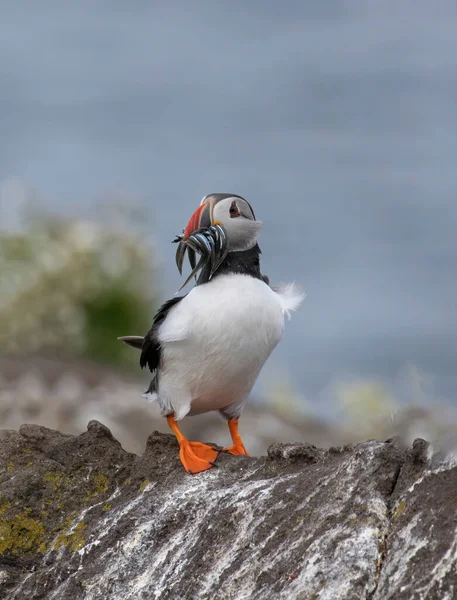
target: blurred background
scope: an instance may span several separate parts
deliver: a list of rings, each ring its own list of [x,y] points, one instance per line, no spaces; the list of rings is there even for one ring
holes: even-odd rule
[[[285,1],[217,2],[62,2],[46,0],[33,4],[10,3],[2,8],[0,47],[0,429],[15,428],[25,421],[79,433],[92,417],[106,423],[129,450],[140,452],[150,431],[164,426],[155,409],[139,396],[149,378],[137,368],[135,352],[115,342],[118,335],[145,333],[160,302],[172,296],[180,286],[171,239],[180,232],[205,193],[234,192],[248,198],[265,227],[262,235],[263,269],[273,283],[294,280],[302,284],[309,297],[287,327],[286,338],[263,370],[241,428],[252,453],[263,452],[270,441],[306,440],[323,446],[371,437],[383,439],[397,432],[453,446],[457,427],[457,236],[456,169],[457,147],[457,6],[454,1]],[[187,419],[184,428],[199,439],[225,440],[225,428],[216,415]]]

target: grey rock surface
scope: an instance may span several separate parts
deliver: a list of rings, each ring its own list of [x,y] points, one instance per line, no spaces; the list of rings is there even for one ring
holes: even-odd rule
[[[395,439],[384,443],[371,441],[323,451],[307,444],[274,444],[264,458],[220,456],[217,468],[195,476],[186,475],[179,462],[177,444],[173,437],[156,432],[150,435],[145,452],[139,456],[124,451],[105,426],[92,420],[86,432],[76,437],[29,424],[0,438],[0,598],[7,600],[53,600],[219,599],[223,600],[272,599],[328,600],[349,599],[452,599],[457,589],[457,468],[431,453],[427,443],[418,439],[411,448],[402,448]]]

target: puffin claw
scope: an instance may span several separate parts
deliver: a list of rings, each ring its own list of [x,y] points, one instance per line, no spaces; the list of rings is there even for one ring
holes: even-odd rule
[[[219,452],[223,451],[225,448],[221,446],[216,444],[212,444],[212,447]]]

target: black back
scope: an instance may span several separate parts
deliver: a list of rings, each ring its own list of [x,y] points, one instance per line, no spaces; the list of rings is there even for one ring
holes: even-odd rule
[[[173,298],[164,303],[160,308],[153,319],[153,323],[150,330],[144,338],[140,358],[140,364],[141,368],[148,366],[151,372],[155,371],[159,367],[160,361],[160,352],[161,348],[157,336],[158,329],[167,316],[171,308],[184,298],[185,296]]]

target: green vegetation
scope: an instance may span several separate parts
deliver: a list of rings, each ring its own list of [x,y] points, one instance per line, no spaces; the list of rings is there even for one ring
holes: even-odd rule
[[[151,248],[128,227],[109,227],[94,223],[60,219],[53,217],[35,217],[21,233],[1,233],[0,238],[0,345],[2,354],[17,354],[44,353],[86,357],[114,365],[127,365],[136,357],[115,340],[119,335],[144,333],[148,329],[156,306],[153,288],[154,260]]]

